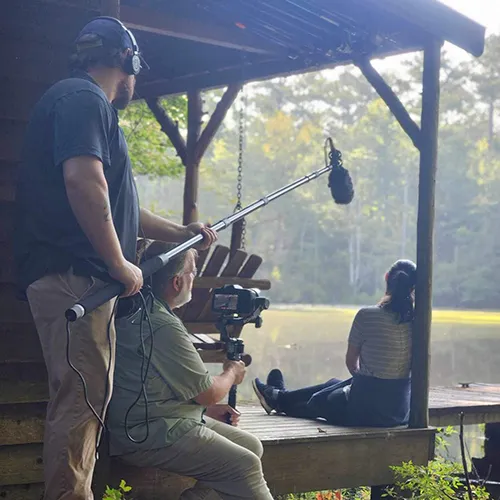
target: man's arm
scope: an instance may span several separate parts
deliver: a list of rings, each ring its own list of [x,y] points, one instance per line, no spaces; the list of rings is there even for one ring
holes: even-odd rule
[[[95,250],[107,266],[111,276],[124,284],[126,289],[125,295],[132,295],[138,292],[142,284],[142,274],[140,270],[124,258],[113,222],[109,200],[108,187],[104,174],[102,162],[96,157],[90,156],[79,156],[63,161],[63,173],[66,191],[70,205],[79,224]]]
[[[187,227],[173,222],[154,214],[145,208],[140,208],[140,223],[145,237],[151,239],[166,241],[174,243],[179,243],[188,239],[194,235],[191,231],[188,231]]]
[[[204,363],[185,329],[180,323],[169,322],[155,332],[155,344],[151,362],[155,369],[167,384],[178,399],[182,401],[194,401],[203,406],[209,406],[218,402],[227,395],[232,385],[241,383],[246,369],[243,362],[226,361],[223,366],[223,373],[217,376],[210,376]]]
[[[173,222],[152,213],[148,209],[140,208],[140,222],[143,233],[146,238],[176,243],[181,243],[200,233],[202,234],[204,238],[197,248],[201,250],[208,248],[217,238],[217,234],[207,226],[199,223],[194,223],[184,226]]]
[[[212,377],[213,382],[209,389],[197,395],[194,399],[197,403],[203,406],[209,406],[214,405],[221,401],[229,392],[232,385],[237,385],[241,383],[245,374],[245,364],[241,361],[228,361],[225,362],[222,374]]]

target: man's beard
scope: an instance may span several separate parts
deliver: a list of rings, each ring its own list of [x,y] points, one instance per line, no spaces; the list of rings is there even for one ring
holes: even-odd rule
[[[122,110],[125,109],[128,105],[132,99],[134,92],[134,88],[130,85],[129,85],[127,81],[123,81],[118,85],[116,97],[113,101],[114,108]]]
[[[183,288],[175,299],[175,307],[173,308],[179,308],[191,301],[192,297],[192,291],[190,288],[186,287],[185,289]]]

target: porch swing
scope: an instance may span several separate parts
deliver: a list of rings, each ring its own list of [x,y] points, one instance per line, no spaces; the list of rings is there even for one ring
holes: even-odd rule
[[[260,256],[248,253],[245,248],[245,219],[232,225],[230,248],[224,245],[215,245],[210,249],[200,253],[197,264],[198,275],[195,279],[191,301],[185,306],[177,311],[177,315],[182,319],[191,336],[192,340],[205,362],[219,362],[225,359],[224,344],[220,340],[210,336],[219,333],[216,327],[217,316],[211,310],[213,289],[226,285],[234,284],[247,288],[257,288],[261,290],[269,290],[271,286],[270,281],[265,279],[252,279],[264,260]],[[237,200],[234,213],[242,208],[242,193],[244,142],[245,138],[246,96],[243,88],[241,92],[238,121],[239,127],[237,193]],[[242,327],[229,331],[230,336],[239,337]]]

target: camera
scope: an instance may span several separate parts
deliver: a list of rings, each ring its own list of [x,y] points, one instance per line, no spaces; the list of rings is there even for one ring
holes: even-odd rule
[[[251,362],[251,357],[245,353],[243,340],[229,335],[227,327],[232,326],[241,329],[246,323],[254,323],[256,328],[260,328],[262,324],[261,311],[269,308],[269,299],[260,296],[260,291],[256,289],[246,289],[238,285],[226,285],[220,288],[214,289],[212,300],[212,311],[220,316],[216,324],[221,336],[221,341],[225,343],[226,356],[228,360],[235,361],[243,361],[247,367]],[[237,388],[234,384],[229,391],[228,399],[228,403],[232,408],[236,408]]]
[[[212,311],[225,316],[253,316],[257,311],[259,312],[269,307],[269,300],[264,297],[260,297],[260,291],[256,289],[247,289],[243,288],[239,285],[227,285],[214,290],[212,302]]]

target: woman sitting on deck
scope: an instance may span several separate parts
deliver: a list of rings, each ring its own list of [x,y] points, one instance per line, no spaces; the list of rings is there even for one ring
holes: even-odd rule
[[[295,417],[308,418],[323,418],[334,425],[388,427],[407,424],[409,414],[412,323],[414,310],[414,290],[416,278],[416,265],[407,260],[397,260],[386,274],[387,292],[378,305],[360,309],[356,315],[351,328],[346,356],[346,365],[353,378],[343,381],[334,378],[323,384],[291,391],[286,390],[283,375],[279,369],[270,370],[266,385],[257,378],[253,381],[253,387],[262,405],[269,415],[273,411]]]

